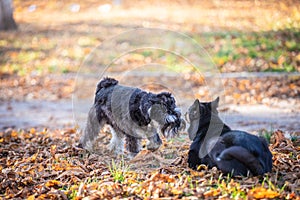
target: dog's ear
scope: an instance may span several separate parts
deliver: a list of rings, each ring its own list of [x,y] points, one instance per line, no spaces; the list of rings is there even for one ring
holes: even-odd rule
[[[196,118],[199,118],[200,116],[200,103],[198,99],[196,99],[193,104],[189,107],[188,112],[190,121],[191,120],[192,120]]]
[[[211,103],[211,110],[213,111],[217,111],[217,109],[219,105],[219,97],[218,97],[213,101]]]
[[[200,103],[198,99],[196,99],[192,105],[188,110],[188,117],[190,121],[190,125],[188,129],[188,132],[190,140],[194,140],[195,137],[197,133],[199,128],[200,114]]]
[[[149,99],[149,103],[150,101],[152,105],[155,104],[160,103],[160,98],[157,97],[157,95],[152,95]]]
[[[174,102],[173,101],[173,97],[171,93],[167,92],[162,92],[158,94],[157,93],[157,98],[159,98],[162,102],[169,103],[176,103]]]
[[[171,93],[167,92],[162,92],[158,94],[157,93],[157,97],[162,98],[169,98],[173,95]]]

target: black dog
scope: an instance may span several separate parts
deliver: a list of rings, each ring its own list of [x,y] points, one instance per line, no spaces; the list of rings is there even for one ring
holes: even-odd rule
[[[240,175],[247,176],[248,174],[257,175],[261,175],[267,172],[270,172],[272,168],[272,155],[265,139],[242,131],[232,130],[219,118],[217,109],[219,101],[219,98],[211,102],[200,102],[197,99],[189,109],[188,114],[190,122],[190,126],[188,130],[189,136],[193,141],[188,154],[188,164],[190,168],[196,169],[198,165],[203,164],[208,165],[209,168],[216,166],[218,168],[225,174],[230,173],[233,175]]]
[[[170,137],[175,135],[180,127],[182,119],[180,111],[176,106],[174,97],[170,93],[164,92],[157,94],[150,93],[137,88],[130,87],[119,85],[117,80],[110,78],[105,78],[98,83],[96,91],[94,104],[90,110],[89,113],[86,127],[80,139],[80,146],[90,151],[93,151],[93,144],[101,128],[106,124],[110,125],[112,134],[112,138],[110,142],[110,149],[118,154],[123,152],[124,143],[122,138],[126,137],[126,147],[129,152],[135,154],[140,151],[140,139],[144,138],[148,139],[147,149],[151,150],[155,150],[159,148],[162,142],[158,134],[159,129],[165,137]]]

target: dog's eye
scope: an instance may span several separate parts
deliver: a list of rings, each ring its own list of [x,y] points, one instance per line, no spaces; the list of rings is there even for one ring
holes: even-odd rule
[[[189,119],[192,120],[198,118],[199,114],[197,111],[198,110],[191,110],[189,113]]]
[[[195,109],[192,113],[193,116],[196,116],[197,115],[197,111]]]

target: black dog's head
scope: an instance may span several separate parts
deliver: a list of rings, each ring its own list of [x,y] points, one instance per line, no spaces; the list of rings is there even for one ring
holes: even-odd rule
[[[176,103],[174,98],[171,94],[166,92],[162,92],[152,97],[151,100],[152,105],[148,111],[150,118],[155,121],[160,125],[161,131],[164,135],[166,137],[171,137],[177,134],[182,122],[180,109],[176,107]]]
[[[217,108],[219,104],[219,97],[217,97],[214,101],[210,102],[200,102],[197,98],[194,102],[191,107],[189,107],[186,117],[187,119],[190,123],[190,125],[188,129],[189,137],[193,141],[198,131],[199,130],[204,127],[209,125],[209,124],[214,116],[217,117],[218,113]]]

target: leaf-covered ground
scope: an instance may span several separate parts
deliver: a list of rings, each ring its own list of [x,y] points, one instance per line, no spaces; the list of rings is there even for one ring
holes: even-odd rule
[[[0,197],[7,198],[22,199],[26,198],[31,199],[110,199],[114,198],[141,199],[156,199],[160,198],[169,199],[179,198],[186,199],[209,198],[218,199],[264,199],[268,198],[287,199],[299,199],[300,162],[299,136],[293,135],[292,140],[285,138],[284,133],[280,131],[272,133],[270,148],[272,152],[274,166],[272,172],[260,177],[232,177],[223,175],[216,168],[208,169],[204,166],[200,167],[198,171],[189,170],[186,163],[189,144],[185,134],[165,142],[158,152],[141,151],[135,158],[130,161],[123,157],[116,157],[110,154],[106,146],[110,134],[102,132],[99,139],[98,154],[90,154],[83,150],[75,147],[77,139],[74,129],[63,131],[38,131],[34,129],[17,131],[10,129],[0,133],[1,156],[0,191]]]

